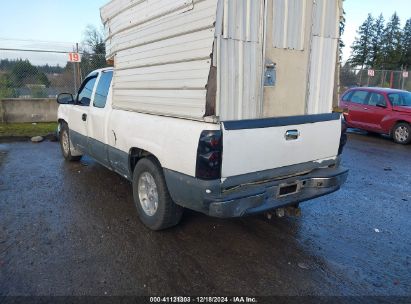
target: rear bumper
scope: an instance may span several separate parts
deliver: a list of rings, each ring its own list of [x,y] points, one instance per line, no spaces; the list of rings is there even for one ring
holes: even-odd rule
[[[346,180],[348,175],[348,170],[337,165],[337,167],[316,169],[307,174],[297,175],[293,177],[280,179],[265,179],[258,181],[253,180],[252,182],[243,181],[227,187],[228,182],[222,183],[219,181],[204,181],[165,169],[165,175],[167,183],[171,196],[176,203],[184,207],[198,211],[215,217],[224,218],[239,217],[259,213],[270,210],[288,206],[315,198],[337,191]]]
[[[233,217],[237,217],[254,214],[295,204],[319,197],[339,190],[346,180],[348,175],[348,170],[341,167],[337,169],[333,168],[319,169],[307,175],[262,184],[251,188],[240,196],[232,195],[232,197],[226,196],[209,204],[209,215],[222,218]],[[281,189],[287,189],[296,190],[289,194],[282,194]]]

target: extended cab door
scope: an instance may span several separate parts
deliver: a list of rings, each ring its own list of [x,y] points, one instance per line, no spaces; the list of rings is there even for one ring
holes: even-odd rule
[[[87,121],[89,113],[90,104],[94,90],[95,85],[97,77],[97,73],[91,75],[86,78],[81,86],[78,94],[76,98],[76,104],[70,109],[68,117],[68,122],[70,130],[70,138],[74,146],[80,150],[84,153],[88,153],[88,134]]]
[[[99,75],[94,95],[90,109],[88,119],[88,140],[89,152],[92,157],[104,165],[109,166],[107,130],[107,122],[110,112],[110,108],[107,104],[107,100],[111,92],[111,83],[113,75],[113,70],[103,70]]]

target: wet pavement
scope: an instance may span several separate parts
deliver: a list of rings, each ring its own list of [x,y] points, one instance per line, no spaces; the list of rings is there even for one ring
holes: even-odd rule
[[[162,232],[151,232],[138,221],[131,194],[131,185],[121,177],[86,157],[79,163],[68,163],[63,160],[57,143],[14,143],[0,144],[0,295],[238,295],[257,296],[268,295],[411,296],[411,157],[411,146],[400,146],[383,137],[351,134],[343,158],[344,165],[350,169],[350,176],[344,188],[337,193],[302,204],[302,216],[298,218],[266,219],[263,215],[240,219],[220,220],[190,211],[186,211],[182,222],[178,227]]]

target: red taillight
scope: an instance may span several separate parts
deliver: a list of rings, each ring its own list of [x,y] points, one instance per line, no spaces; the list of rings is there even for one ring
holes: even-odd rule
[[[216,131],[203,131],[200,136],[197,154],[196,175],[197,178],[209,180],[212,179],[217,179],[221,177],[222,146],[222,134],[220,130]]]
[[[206,161],[211,165],[209,166],[214,166],[215,162],[218,162],[219,158],[219,152],[210,152],[210,153],[198,155],[202,158],[202,160]]]

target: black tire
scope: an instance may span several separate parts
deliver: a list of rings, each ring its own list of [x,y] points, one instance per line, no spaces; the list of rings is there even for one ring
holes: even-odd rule
[[[172,227],[176,225],[180,222],[183,212],[183,208],[175,204],[172,200],[167,187],[161,166],[154,157],[148,157],[139,161],[136,166],[133,175],[133,196],[139,217],[143,224],[152,230],[157,231]],[[139,188],[139,183],[141,176],[146,173],[149,173],[154,180],[157,192],[158,205],[155,211],[151,210],[154,214],[150,215],[143,209],[143,205],[140,201]]]
[[[67,161],[72,161],[70,162],[78,161],[83,157],[81,156],[73,156],[71,153],[71,146],[70,141],[69,128],[67,124],[62,122],[60,130],[60,145],[63,156]]]
[[[410,143],[411,141],[411,125],[407,123],[397,123],[393,129],[392,134],[393,139],[396,143],[406,145]]]

